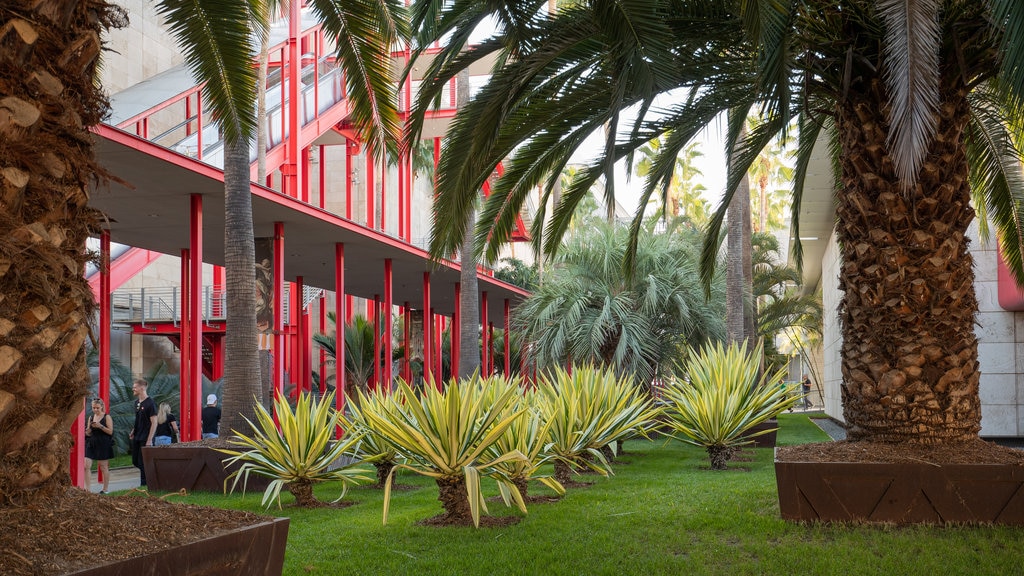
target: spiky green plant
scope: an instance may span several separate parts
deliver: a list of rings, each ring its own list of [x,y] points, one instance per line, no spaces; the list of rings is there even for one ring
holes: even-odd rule
[[[446,521],[479,525],[481,512],[487,510],[481,491],[481,477],[490,477],[505,485],[520,509],[525,512],[525,504],[511,480],[498,466],[505,461],[527,458],[515,450],[496,455],[487,451],[523,413],[522,409],[510,410],[517,397],[517,390],[510,387],[495,397],[485,393],[478,375],[459,382],[451,381],[442,391],[427,385],[418,396],[404,381],[398,384],[406,398],[405,404],[391,403],[363,407],[363,415],[372,429],[396,447],[407,462],[397,463],[391,474],[401,469],[434,478],[439,488]],[[383,522],[387,522],[390,501],[391,485],[389,477],[384,494]]]
[[[673,378],[665,388],[664,397],[667,403],[667,424],[679,440],[706,448],[713,470],[723,470],[733,451],[738,447],[751,442],[750,438],[770,432],[770,429],[751,433],[753,427],[774,417],[794,405],[800,396],[796,391],[797,386],[781,384],[783,372],[765,373],[758,379],[759,363],[762,354],[761,345],[749,354],[746,345],[731,344],[727,349],[720,343],[692,354],[685,368],[688,380]]]
[[[286,489],[295,496],[296,504],[303,507],[313,507],[320,504],[313,493],[313,484],[335,480],[342,481],[343,489],[338,501],[344,496],[348,486],[372,479],[365,476],[366,470],[353,467],[359,463],[344,456],[352,452],[361,439],[361,434],[348,434],[342,439],[332,443],[334,433],[340,421],[340,415],[333,407],[334,393],[329,393],[319,402],[310,393],[300,393],[293,411],[286,398],[279,393],[274,400],[274,409],[278,420],[260,404],[256,405],[257,423],[248,422],[254,434],[250,437],[232,429],[233,436],[228,442],[245,450],[217,449],[231,457],[225,460],[225,466],[240,464],[225,481],[225,492],[228,482],[233,479],[230,490],[234,491],[241,480],[243,493],[251,473],[272,479],[263,494],[262,505],[267,507],[275,500],[280,508],[280,490]]]
[[[540,398],[535,389],[524,389],[520,378],[507,379],[500,377],[492,377],[485,389],[496,396],[503,392],[507,386],[517,391],[518,402],[509,406],[509,410],[525,410],[524,415],[512,423],[501,437],[488,449],[488,453],[495,457],[514,451],[522,452],[526,460],[515,459],[502,461],[498,466],[518,489],[520,495],[524,501],[528,501],[528,483],[532,480],[538,481],[547,486],[560,495],[564,494],[565,488],[551,476],[541,473],[541,468],[553,458],[548,450],[550,442],[550,425],[545,419],[538,405]],[[510,505],[514,500],[514,496],[503,483],[498,485],[506,505]]]
[[[551,374],[542,376],[539,390],[543,397],[539,406],[550,429],[550,453],[555,466],[555,479],[562,484],[569,482],[571,472],[581,468],[587,468],[603,475],[611,474],[611,468],[602,449],[621,439],[643,434],[654,424],[659,411],[645,394],[633,384],[630,376],[616,377],[613,370],[587,365],[573,368],[572,373],[557,367]]]
[[[383,488],[387,482],[392,469],[400,457],[395,447],[373,429],[367,420],[364,411],[368,411],[380,413],[386,411],[385,406],[392,403],[403,404],[405,396],[400,388],[393,393],[379,388],[364,394],[360,389],[347,405],[349,413],[341,418],[342,425],[348,432],[361,435],[361,440],[355,450],[355,454],[363,460],[372,463],[376,469],[377,487]]]

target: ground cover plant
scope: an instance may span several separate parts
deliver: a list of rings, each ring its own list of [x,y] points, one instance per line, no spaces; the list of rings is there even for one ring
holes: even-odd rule
[[[471,527],[431,527],[417,522],[442,511],[430,479],[406,473],[400,481],[421,488],[403,493],[386,526],[381,524],[382,493],[378,490],[354,489],[345,498],[357,504],[342,510],[297,508],[289,505],[290,495],[282,495],[285,508],[271,513],[292,518],[284,574],[410,574],[509,575],[542,573],[556,576],[584,574],[646,575],[655,574],[864,574],[934,573],[1009,574],[1024,571],[1024,560],[1018,552],[1024,528],[1000,527],[891,527],[804,525],[783,521],[779,517],[771,450],[747,448],[745,467],[708,475],[704,450],[676,442],[628,441],[629,460],[610,478],[600,478],[588,489],[570,491],[559,502],[531,507],[529,515],[516,525],[475,530]],[[779,444],[825,441],[827,437],[802,414],[781,414]],[[252,511],[262,510],[259,496],[195,494],[173,500]],[[341,487],[329,483],[315,488],[321,499],[333,499]],[[520,515],[515,510],[497,506],[491,511],[500,515]],[[494,482],[484,482],[485,496],[498,494]]]

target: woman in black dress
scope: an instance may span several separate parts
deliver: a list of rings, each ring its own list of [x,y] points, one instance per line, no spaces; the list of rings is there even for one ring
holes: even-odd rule
[[[92,461],[96,461],[99,474],[102,478],[103,487],[99,494],[105,494],[109,488],[109,460],[114,457],[113,444],[113,422],[111,416],[106,411],[101,398],[94,398],[92,402],[92,413],[86,422],[85,467],[86,471],[85,478],[86,489],[90,491],[90,485]]]

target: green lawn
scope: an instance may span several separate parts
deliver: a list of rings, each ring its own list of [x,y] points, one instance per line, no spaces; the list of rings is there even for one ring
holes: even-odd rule
[[[834,526],[792,524],[779,518],[771,450],[746,450],[751,462],[730,462],[731,471],[710,472],[702,450],[663,441],[627,443],[626,463],[615,466],[616,476],[606,479],[588,475],[594,486],[571,489],[560,502],[531,505],[529,514],[517,525],[503,528],[438,528],[417,526],[417,521],[442,512],[433,483],[420,477],[400,476],[399,482],[420,488],[393,493],[389,525],[381,526],[382,493],[368,488],[353,489],[345,499],[357,504],[345,509],[300,510],[289,507],[290,495],[284,496],[285,510],[271,509],[269,513],[291,517],[285,574],[496,575],[541,574],[563,575],[772,574],[1024,574],[1024,528],[966,528]],[[801,413],[781,416],[780,445],[826,440],[826,436]],[[201,495],[171,498],[186,502],[259,511],[259,494],[244,496]],[[317,492],[322,499],[337,497],[337,487],[325,486]],[[510,514],[499,501],[490,504],[492,514]]]

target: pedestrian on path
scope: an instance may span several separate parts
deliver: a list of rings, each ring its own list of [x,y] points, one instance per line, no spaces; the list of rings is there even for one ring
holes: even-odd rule
[[[209,394],[207,398],[207,406],[203,408],[201,412],[202,430],[202,439],[219,438],[219,426],[222,414],[221,410],[217,405],[217,396],[214,394]]]
[[[147,396],[148,383],[144,380],[138,379],[133,382],[132,390],[137,399],[135,406],[135,420],[133,428],[129,435],[132,445],[132,464],[140,470],[140,486],[145,487],[147,484],[141,449],[145,446],[152,446],[154,436],[157,426],[157,410],[153,399]]]
[[[802,391],[804,395],[805,409],[810,410],[813,406],[810,396],[812,388],[812,384],[808,374],[806,372],[803,376],[802,387]]]
[[[177,442],[178,434],[178,426],[176,418],[171,411],[171,406],[167,403],[161,403],[158,410],[156,422],[157,422],[156,431],[154,437],[154,445],[158,446],[163,445],[167,445]]]
[[[113,444],[113,421],[110,415],[106,412],[102,399],[94,398],[91,403],[92,413],[86,423],[85,462],[85,486],[87,491],[91,490],[91,474],[92,462],[96,460],[98,473],[102,480],[103,487],[99,494],[105,494],[109,489],[109,460],[114,457]]]

